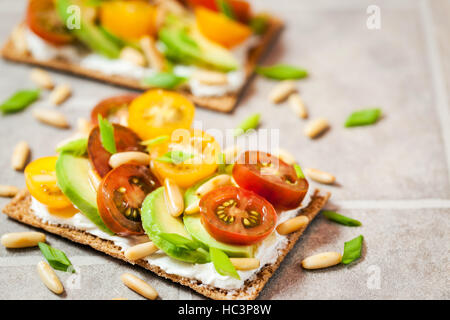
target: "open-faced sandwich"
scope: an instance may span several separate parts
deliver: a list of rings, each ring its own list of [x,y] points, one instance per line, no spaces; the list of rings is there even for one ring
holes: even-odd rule
[[[11,218],[92,247],[107,254],[143,267],[163,277],[179,283],[213,299],[255,299],[305,229],[325,204],[330,195],[311,190],[299,166],[287,163],[274,155],[261,151],[222,151],[220,145],[213,136],[199,129],[191,129],[194,107],[190,101],[178,93],[157,89],[153,89],[139,96],[113,97],[98,104],[92,111],[92,128],[86,134],[64,143],[57,150],[58,155],[33,160],[25,169],[26,190],[20,193],[4,208],[4,212]]]
[[[226,112],[232,110],[236,104],[239,94],[249,79],[259,58],[281,27],[281,22],[266,14],[253,14],[248,2],[241,0],[189,0],[185,1],[167,0],[104,0],[29,0],[25,22],[15,28],[2,51],[2,56],[10,60],[44,66],[85,76],[103,81],[136,89],[146,89],[153,87],[178,90],[199,106]]]

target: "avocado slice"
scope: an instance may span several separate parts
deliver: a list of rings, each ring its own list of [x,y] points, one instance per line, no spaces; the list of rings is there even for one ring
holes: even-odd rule
[[[141,216],[143,227],[146,233],[159,249],[163,250],[166,254],[175,259],[191,263],[205,263],[209,262],[209,254],[202,248],[191,250],[177,246],[161,237],[160,234],[165,233],[174,233],[189,239],[192,239],[184,226],[182,219],[171,215],[168,212],[164,197],[164,188],[160,187],[147,196],[142,205]]]
[[[104,223],[99,214],[97,204],[97,193],[90,185],[88,173],[89,167],[89,161],[87,158],[75,156],[71,154],[63,152],[58,158],[56,165],[56,173],[58,185],[66,197],[91,221],[101,230],[111,235],[115,235]]]
[[[205,228],[202,223],[200,214],[194,214],[192,215],[184,215],[183,219],[186,230],[193,238],[208,247],[214,247],[221,250],[231,257],[253,257],[257,246],[253,245],[246,246],[232,245],[220,242],[213,238]],[[186,190],[184,197],[186,207],[199,200],[198,196],[196,194],[197,189],[210,178],[198,183],[192,187]]]
[[[83,43],[94,51],[107,57],[112,59],[116,59],[119,57],[121,48],[118,44],[106,36],[99,27],[95,25],[95,23],[87,19],[81,14],[80,21],[80,28],[71,30],[74,35]],[[57,0],[56,5],[57,10],[62,20],[67,21],[71,18],[72,12],[69,10],[71,6],[75,5],[81,8],[81,13],[83,12],[83,0]]]

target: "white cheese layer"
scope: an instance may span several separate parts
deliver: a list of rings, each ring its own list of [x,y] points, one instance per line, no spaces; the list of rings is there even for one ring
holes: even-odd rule
[[[168,274],[173,274],[200,281],[205,285],[226,289],[240,289],[244,284],[245,280],[250,279],[255,276],[259,269],[265,265],[274,263],[277,259],[280,251],[284,249],[288,242],[286,236],[280,235],[275,231],[261,243],[256,250],[255,257],[260,260],[260,268],[258,269],[246,271],[238,271],[241,279],[240,280],[227,276],[223,276],[217,273],[212,263],[200,264],[192,264],[179,261],[168,256],[161,250],[144,259],[152,265],[158,266]],[[70,218],[61,218],[51,214],[43,204],[32,198],[31,208],[33,213],[44,222],[54,225],[58,225],[82,230],[103,239],[111,241],[118,246],[124,251],[130,247],[149,240],[147,236],[128,237],[112,236],[100,230],[87,218],[83,214],[79,213]],[[298,209],[281,213],[279,223],[296,215]],[[303,202],[302,207],[306,207],[311,200],[309,191]]]

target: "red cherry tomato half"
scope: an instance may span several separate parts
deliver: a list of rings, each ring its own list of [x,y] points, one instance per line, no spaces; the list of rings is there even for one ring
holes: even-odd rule
[[[128,118],[128,107],[135,98],[139,96],[138,94],[128,94],[124,95],[116,96],[101,100],[94,108],[91,113],[91,121],[94,125],[98,125],[98,114],[102,115],[103,118],[107,119],[111,122],[126,125]]]
[[[199,203],[202,222],[205,227],[212,236],[219,241],[232,244],[243,245],[253,244],[261,241],[273,232],[276,225],[277,217],[277,213],[271,204],[265,199],[250,191],[233,186],[223,186],[208,193],[202,197]]]
[[[28,27],[38,36],[47,41],[57,45],[61,45],[69,43],[73,40],[73,36],[69,32],[60,18],[56,10],[54,0],[30,0],[27,9],[26,20]]]
[[[87,149],[90,160],[98,174],[102,178],[112,169],[109,165],[109,160],[111,155],[103,146],[101,142],[100,131],[98,126],[91,130],[91,132],[89,136]],[[145,152],[145,147],[140,144],[141,140],[133,131],[123,126],[117,124],[113,124],[114,130],[114,137],[115,139],[117,152],[136,151]]]
[[[240,187],[254,192],[265,198],[277,208],[284,209],[292,209],[296,208],[300,205],[308,190],[308,183],[306,179],[297,177],[295,169],[292,165],[289,165],[280,159],[268,153],[256,151],[246,151],[237,160],[233,168],[233,178]]]
[[[233,12],[236,17],[238,21],[246,23],[250,20],[251,14],[251,8],[250,4],[246,1],[240,0],[227,0],[233,10]],[[214,11],[219,11],[216,0],[188,0],[188,3],[192,6],[201,6]]]
[[[147,195],[157,188],[159,184],[157,180],[146,166],[128,164],[124,164],[110,171],[102,181],[99,187],[97,195],[97,202],[100,215],[102,219],[110,230],[120,235],[136,235],[144,233],[141,221],[141,209],[142,203]]]

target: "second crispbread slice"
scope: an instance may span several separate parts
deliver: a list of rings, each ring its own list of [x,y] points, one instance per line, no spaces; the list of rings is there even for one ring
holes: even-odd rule
[[[137,264],[144,268],[153,272],[157,275],[188,287],[201,294],[211,299],[230,300],[242,299],[245,300],[251,300],[255,299],[300,237],[308,225],[297,231],[288,235],[288,242],[285,248],[278,252],[278,257],[275,263],[263,266],[254,277],[247,280],[242,288],[238,290],[228,290],[203,284],[200,281],[191,279],[174,274],[169,274],[160,268],[150,264],[144,260],[140,260],[133,262],[126,259],[121,249],[112,242],[98,237],[80,230],[62,226],[53,225],[43,222],[32,213],[30,211],[31,197],[27,190],[23,190],[7,205],[3,208],[3,212],[11,218],[31,226],[42,229],[48,232],[59,235],[75,242],[88,245],[97,250],[119,259],[126,261],[133,264]],[[330,193],[321,194],[317,189],[311,198],[311,201],[308,206],[300,211],[299,214],[307,216],[310,223],[324,206],[330,196]]]

